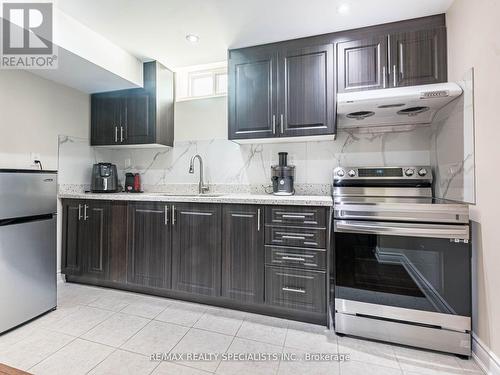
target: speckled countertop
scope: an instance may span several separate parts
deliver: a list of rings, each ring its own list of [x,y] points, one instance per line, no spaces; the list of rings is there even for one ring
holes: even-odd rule
[[[89,193],[66,192],[59,194],[59,198],[74,199],[95,199],[99,200],[134,201],[183,202],[217,203],[240,204],[264,204],[287,205],[316,206],[333,206],[332,196],[327,195],[304,195],[282,196],[277,196],[269,194],[256,194],[242,193],[238,194],[190,195],[158,193],[141,193],[137,194],[131,193],[103,193],[105,194]]]

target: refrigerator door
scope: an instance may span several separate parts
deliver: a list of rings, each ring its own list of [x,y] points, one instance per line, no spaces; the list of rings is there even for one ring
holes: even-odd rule
[[[29,219],[0,227],[0,333],[15,327],[56,307],[57,298],[56,287],[56,215],[48,215],[39,220]]]
[[[57,175],[55,172],[28,170],[0,170],[0,220],[7,219],[55,213],[57,209]]]

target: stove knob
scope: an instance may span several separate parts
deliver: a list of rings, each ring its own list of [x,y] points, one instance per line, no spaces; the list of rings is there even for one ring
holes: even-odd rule
[[[344,177],[345,173],[343,169],[339,169],[336,174],[337,174],[338,177]]]
[[[356,172],[355,171],[351,169],[351,170],[348,171],[348,175],[351,177],[355,177],[356,176]]]
[[[418,173],[420,176],[425,176],[427,174],[427,170],[424,168],[423,168],[419,170]]]
[[[409,177],[413,176],[414,174],[414,170],[412,169],[408,169],[405,171],[405,175]]]

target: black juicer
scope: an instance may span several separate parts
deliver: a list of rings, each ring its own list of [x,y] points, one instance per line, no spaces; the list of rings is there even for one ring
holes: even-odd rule
[[[294,188],[294,184],[295,166],[291,165],[287,165],[287,152],[279,152],[279,165],[275,165],[271,167],[272,173],[273,194],[278,195],[293,195],[295,192]]]

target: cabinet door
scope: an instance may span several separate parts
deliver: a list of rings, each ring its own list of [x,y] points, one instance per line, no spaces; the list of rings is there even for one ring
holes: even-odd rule
[[[154,122],[149,116],[149,107],[150,95],[144,90],[138,89],[140,90],[134,90],[124,98],[124,115],[125,121],[123,121],[124,132],[123,137],[123,144],[139,144],[154,143]]]
[[[447,63],[446,28],[441,28],[400,33],[391,34],[389,38],[390,48],[390,83],[392,87],[438,83],[447,81]]]
[[[85,235],[85,227],[83,224],[83,202],[78,200],[63,200],[62,205],[63,214],[62,243],[62,249],[61,270],[63,274],[70,275],[80,275],[82,272],[82,265],[83,261],[82,256],[82,252]]]
[[[279,55],[278,76],[279,130],[280,136],[304,136],[326,134],[333,134],[335,121],[334,66],[333,60],[334,56],[332,44],[320,45],[296,49],[293,44],[280,50]]]
[[[83,271],[85,276],[102,279],[107,278],[108,272],[108,259],[109,237],[109,224],[110,202],[86,201],[84,204],[84,208],[83,212],[85,229],[84,248],[83,254],[84,258],[84,267]]]
[[[248,303],[263,303],[264,293],[264,239],[263,210],[260,206],[244,205],[223,205],[223,217],[222,274],[222,296]]]
[[[337,45],[338,51],[337,61],[338,77],[338,89],[338,93],[373,89],[378,89],[388,87],[387,79],[388,75],[387,68],[388,50],[387,35],[376,37],[353,41],[343,42]]]
[[[91,98],[91,145],[112,145],[120,143],[120,126],[122,106],[122,100],[120,96],[114,93],[105,93],[103,94],[94,94]]]
[[[230,51],[228,74],[229,139],[262,138],[274,137],[276,127],[276,100],[277,54],[269,49],[264,48],[247,50]]]
[[[170,288],[171,251],[171,231],[169,219],[169,205],[162,203],[134,203],[129,204],[129,232],[128,282],[148,287],[157,288]]]
[[[180,291],[215,296],[220,295],[221,283],[221,210],[220,205],[212,204],[176,204],[172,206],[174,220],[173,227],[172,288]]]

